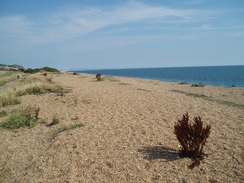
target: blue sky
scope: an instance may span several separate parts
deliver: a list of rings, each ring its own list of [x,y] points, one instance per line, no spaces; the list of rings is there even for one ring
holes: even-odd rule
[[[46,66],[55,67],[62,70],[67,70],[71,68],[97,69],[106,68],[134,68],[157,67],[201,66],[224,65],[244,65],[244,0],[43,0],[39,1],[29,0],[0,0],[0,64],[17,64],[33,68]]]

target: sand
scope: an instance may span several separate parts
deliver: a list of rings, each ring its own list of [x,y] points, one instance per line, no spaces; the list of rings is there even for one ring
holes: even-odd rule
[[[55,93],[22,96],[20,105],[12,107],[8,106],[7,110],[20,106],[40,106],[40,116],[42,122],[33,128],[22,128],[15,130],[0,129],[0,182],[7,183],[24,183],[28,182],[35,183],[62,183],[89,182],[93,183],[134,182],[205,183],[244,182],[243,148],[244,114],[244,108],[234,107],[170,91],[177,90],[201,94],[222,100],[230,101],[240,104],[244,104],[244,88],[207,86],[203,87],[191,87],[187,85],[152,80],[116,77],[108,77],[103,81],[97,82],[92,75],[85,74],[73,75],[70,72],[52,76],[54,81],[73,91],[58,97]],[[187,167],[193,162],[188,158],[182,158],[178,157],[179,144],[173,132],[174,125],[185,112],[189,113],[190,118],[200,116],[204,122],[212,126],[210,136],[203,150],[207,155],[200,165],[191,170]],[[60,127],[81,123],[86,126],[71,130],[67,130],[60,133],[56,133]],[[54,116],[60,119],[60,123],[51,127],[47,127]]]

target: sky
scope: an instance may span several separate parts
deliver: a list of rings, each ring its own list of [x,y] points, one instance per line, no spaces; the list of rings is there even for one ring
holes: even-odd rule
[[[43,0],[39,1],[29,0],[0,0],[0,64],[17,64],[29,68],[37,68],[47,66],[57,68],[61,70],[78,69],[146,68],[157,67],[207,66],[230,65],[244,65],[244,0]]]

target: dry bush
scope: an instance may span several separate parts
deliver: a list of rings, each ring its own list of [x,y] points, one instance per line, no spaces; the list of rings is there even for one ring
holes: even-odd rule
[[[99,81],[101,80],[101,74],[96,74],[96,78],[98,82]]]
[[[181,147],[180,154],[181,157],[188,157],[192,158],[196,160],[202,160],[204,156],[203,149],[204,144],[205,146],[206,141],[210,134],[211,125],[206,125],[206,127],[203,127],[203,123],[201,119],[202,118],[198,116],[193,118],[193,123],[190,123],[188,113],[187,113],[183,115],[182,119],[179,119],[177,124],[175,124],[174,129],[174,134],[175,132],[177,138],[180,143]]]

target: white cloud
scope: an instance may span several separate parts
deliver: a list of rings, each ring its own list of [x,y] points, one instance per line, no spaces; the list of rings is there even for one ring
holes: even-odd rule
[[[189,9],[174,9],[162,6],[152,6],[136,1],[130,1],[119,7],[112,7],[105,9],[94,7],[66,9],[61,10],[58,12],[54,12],[45,17],[43,17],[37,21],[29,19],[23,16],[16,16],[4,17],[0,19],[0,39],[4,40],[9,39],[8,44],[9,46],[4,49],[11,49],[28,50],[40,45],[53,44],[53,43],[57,44],[74,39],[80,38],[85,35],[104,28],[120,25],[125,25],[126,29],[123,30],[130,30],[126,24],[135,23],[139,24],[143,22],[146,26],[150,26],[152,23],[161,25],[165,23],[169,24],[195,22],[200,20],[208,19],[214,13],[211,11],[197,11]],[[127,37],[129,38],[124,41],[117,39],[120,43],[118,45],[125,45],[129,43],[132,44],[143,40],[147,40],[150,38],[144,39]],[[212,28],[206,24],[200,28],[206,30]]]

